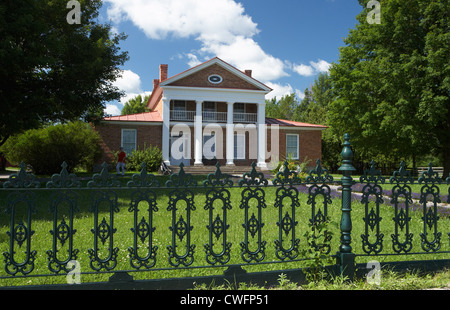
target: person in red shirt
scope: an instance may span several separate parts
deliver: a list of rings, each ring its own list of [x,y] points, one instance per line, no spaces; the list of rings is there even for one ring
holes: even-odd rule
[[[116,168],[118,176],[119,175],[120,175],[124,176],[125,172],[125,164],[126,154],[123,149],[124,148],[120,147],[118,156],[118,160]],[[120,171],[121,169],[121,173]]]

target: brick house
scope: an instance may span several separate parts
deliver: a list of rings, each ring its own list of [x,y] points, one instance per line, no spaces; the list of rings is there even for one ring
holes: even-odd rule
[[[251,70],[241,71],[216,57],[188,70],[168,78],[168,65],[160,65],[160,78],[154,80],[153,90],[147,105],[151,112],[132,115],[107,117],[94,129],[102,136],[103,161],[113,162],[112,152],[122,146],[128,154],[134,149],[152,145],[158,146],[162,150],[164,163],[174,166],[183,162],[185,166],[214,165],[218,160],[222,166],[247,166],[254,162],[261,168],[267,168],[268,164],[284,160],[289,153],[292,159],[302,161],[307,158],[314,162],[321,157],[321,135],[326,126],[302,123],[286,120],[265,118],[265,95],[272,91],[269,87],[253,78]]]

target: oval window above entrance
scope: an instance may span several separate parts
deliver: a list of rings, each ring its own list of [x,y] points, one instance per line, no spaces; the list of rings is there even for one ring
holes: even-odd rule
[[[220,84],[223,80],[223,79],[220,75],[214,74],[215,75],[211,75],[208,77],[208,81],[211,83],[216,84]]]

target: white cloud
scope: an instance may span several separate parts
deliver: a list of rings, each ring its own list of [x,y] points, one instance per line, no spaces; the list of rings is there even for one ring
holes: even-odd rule
[[[293,87],[289,84],[283,85],[277,83],[267,82],[266,85],[274,90],[265,96],[269,100],[275,97],[279,100],[282,97],[286,95],[290,94],[294,91]]]
[[[284,62],[268,54],[251,38],[246,38],[241,36],[237,36],[232,43],[226,44],[213,42],[205,44],[200,52],[215,55],[242,70],[251,69],[253,72],[253,77],[264,82],[267,81],[275,80],[288,75],[285,71],[285,67]]]
[[[293,71],[298,73],[299,75],[304,76],[310,76],[314,75],[314,69],[310,66],[302,64],[298,65],[294,65],[293,67]]]
[[[143,91],[141,87],[141,80],[139,75],[130,70],[123,70],[121,77],[114,82],[114,86],[118,87],[120,91],[122,91],[126,94],[120,99],[119,104],[124,105],[129,100],[139,95],[143,97],[147,95],[151,94],[151,91]]]
[[[114,82],[114,86],[118,87],[119,90],[124,92],[124,94],[118,102],[114,103],[110,103],[106,104],[106,109],[105,107],[104,112],[108,115],[116,116],[121,114],[121,110],[127,101],[139,95],[143,97],[151,94],[151,91],[146,91],[142,90],[141,85],[141,80],[139,75],[134,72],[130,70],[123,70],[120,77]]]
[[[311,61],[310,60],[310,65],[301,64],[299,65],[295,65],[295,63],[292,67],[293,71],[298,73],[299,75],[308,77],[319,73],[328,72],[331,65],[331,64],[324,60],[319,59],[317,62]]]
[[[164,39],[170,36],[184,38],[192,37],[201,42],[202,46],[200,50],[185,55],[190,66],[197,65],[201,62],[198,57],[209,59],[216,56],[243,70],[252,69],[256,78],[262,81],[276,80],[287,75],[283,61],[267,54],[252,37],[259,32],[257,24],[253,22],[251,17],[246,14],[243,5],[232,0],[138,0],[105,0],[111,5],[107,10],[109,18],[116,23],[126,20],[130,21],[143,31],[150,39]]]
[[[106,109],[105,107],[104,111],[106,115],[116,116],[121,114],[121,111],[117,105],[111,104],[106,104]]]
[[[324,60],[319,59],[318,62],[313,62],[311,61],[310,63],[315,70],[320,73],[327,72],[328,72],[331,66],[331,64]]]
[[[121,76],[114,82],[114,86],[118,87],[121,91],[123,91],[127,93],[138,93],[142,91],[141,88],[141,80],[139,75],[130,70],[123,70]]]
[[[194,67],[200,64],[201,62],[195,54],[189,53],[185,56],[187,56],[189,60],[188,64],[190,67]]]
[[[112,5],[107,10],[108,15],[111,20],[115,22],[120,22],[126,20],[130,20],[144,32],[149,38],[156,39],[164,39],[171,35],[184,38],[193,36],[203,41],[222,41],[231,40],[237,35],[251,36],[259,32],[256,25],[248,15],[244,14],[244,10],[243,5],[232,0],[163,0],[105,0]]]
[[[297,97],[301,100],[303,100],[305,97],[305,93],[300,90],[297,89],[296,92]]]
[[[306,95],[301,91],[297,89],[295,89],[289,84],[281,85],[283,84],[269,82],[265,84],[274,90],[267,95],[266,94],[266,99],[269,100],[275,97],[280,101],[281,97],[295,93],[299,99],[303,99]]]
[[[146,92],[132,93],[126,93],[125,96],[122,97],[120,101],[120,104],[125,105],[125,103],[129,100],[138,96],[139,94],[143,98],[146,96],[151,94],[151,92],[149,91],[144,91]]]

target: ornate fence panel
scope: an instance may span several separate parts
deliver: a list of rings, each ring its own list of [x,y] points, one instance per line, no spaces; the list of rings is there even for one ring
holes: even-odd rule
[[[416,180],[412,178],[404,163],[388,178],[382,176],[375,163],[356,181],[352,178],[352,152],[348,134],[343,143],[341,177],[331,175],[319,162],[305,177],[290,169],[287,161],[273,178],[256,171],[256,164],[236,182],[231,175],[223,174],[219,166],[201,182],[185,172],[181,163],[179,172],[165,179],[148,173],[145,165],[125,183],[108,171],[108,165],[104,164],[101,172],[84,181],[67,171],[67,165],[63,163],[61,172],[45,183],[26,171],[26,164],[21,164],[19,171],[2,184],[0,191],[0,207],[3,212],[0,218],[0,243],[4,260],[0,273],[0,283],[7,281],[8,287],[13,279],[65,276],[77,272],[78,261],[85,261],[81,274],[92,275],[112,274],[132,286],[137,284],[129,274],[141,272],[151,275],[160,271],[204,270],[211,268],[227,268],[223,274],[226,279],[247,279],[246,266],[287,263],[296,266],[313,259],[304,253],[318,252],[336,261],[327,270],[352,278],[356,272],[366,271],[364,257],[399,256],[422,254],[441,255],[444,266],[449,266],[450,240],[450,187],[450,176],[443,181],[431,166]],[[91,227],[80,226],[79,218],[88,217]],[[117,241],[119,234],[128,234],[127,245]],[[256,275],[275,274],[265,271],[247,275],[254,281]],[[333,222],[341,224],[335,230],[327,225]],[[219,278],[206,276],[206,281],[214,282]],[[299,274],[308,270],[299,268],[292,273]],[[278,270],[276,275],[290,271]],[[40,225],[50,228],[44,232]]]

